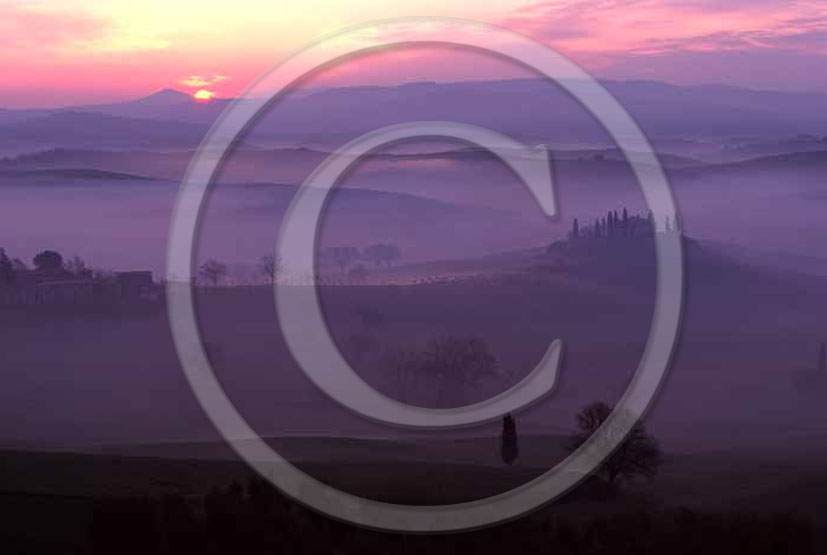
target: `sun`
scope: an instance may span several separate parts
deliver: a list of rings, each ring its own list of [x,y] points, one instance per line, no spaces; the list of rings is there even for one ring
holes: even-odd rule
[[[209,102],[214,98],[216,93],[212,91],[205,89],[200,89],[192,95],[194,99],[200,102]]]

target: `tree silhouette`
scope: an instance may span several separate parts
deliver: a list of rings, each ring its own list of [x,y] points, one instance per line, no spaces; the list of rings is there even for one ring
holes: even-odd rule
[[[63,268],[63,257],[58,252],[50,250],[44,250],[37,254],[33,259],[33,263],[36,269],[42,271],[55,271]]]
[[[199,275],[205,280],[214,286],[216,286],[223,277],[227,275],[228,269],[226,265],[214,259],[209,259],[199,267]]]
[[[656,439],[648,433],[643,423],[636,421],[627,435],[609,457],[604,460],[599,472],[607,481],[610,486],[615,487],[622,481],[639,476],[650,478],[656,474],[662,461],[662,452]],[[577,431],[569,438],[568,447],[569,451],[574,451],[596,433],[601,434],[595,440],[611,442],[613,437],[622,430],[600,428],[612,412],[612,408],[603,402],[595,402],[587,406],[576,415]]]
[[[281,257],[273,254],[269,254],[261,257],[259,263],[259,271],[269,280],[272,285],[276,280],[284,270],[284,265]]]
[[[579,224],[577,218],[574,218],[573,222],[572,231],[572,237],[576,240],[579,236]]]
[[[508,413],[503,418],[503,425],[501,439],[501,455],[502,459],[507,465],[511,466],[517,458],[519,453],[518,442],[518,438],[515,419]]]
[[[426,350],[418,356],[417,372],[436,380],[438,391],[438,403],[442,406],[455,406],[461,404],[465,397],[464,392],[471,386],[478,385],[483,378],[496,376],[500,366],[495,356],[490,352],[487,342],[475,337],[466,337],[444,336],[432,341]]]

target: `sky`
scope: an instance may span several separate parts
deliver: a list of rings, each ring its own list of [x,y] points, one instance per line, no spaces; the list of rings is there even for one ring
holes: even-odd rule
[[[559,50],[598,77],[614,79],[650,79],[682,84],[723,84],[763,89],[827,92],[827,3],[823,0],[505,0],[398,0],[390,3],[385,0],[222,1],[200,0],[0,0],[0,107],[15,108],[107,102],[141,97],[163,88],[178,88],[206,101],[216,96],[229,98],[245,88],[251,79],[300,46],[345,26],[382,18],[416,15],[464,17],[494,23],[531,36]],[[422,80],[443,81],[521,77],[520,70],[478,54],[444,51],[436,48],[382,55],[352,61],[317,77],[319,85],[391,84]]]

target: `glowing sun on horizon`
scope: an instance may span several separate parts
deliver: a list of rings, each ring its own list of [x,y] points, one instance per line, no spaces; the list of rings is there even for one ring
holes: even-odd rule
[[[214,98],[216,93],[212,91],[205,89],[200,89],[192,95],[195,100],[201,102],[208,102]]]

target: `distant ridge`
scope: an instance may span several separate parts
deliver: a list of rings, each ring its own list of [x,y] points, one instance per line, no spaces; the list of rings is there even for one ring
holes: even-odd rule
[[[316,144],[328,147],[382,126],[413,120],[451,120],[489,127],[525,141],[583,145],[602,148],[612,143],[606,133],[585,110],[561,90],[540,79],[415,83],[397,86],[333,88],[302,91],[288,95],[258,121],[247,137],[252,142],[264,145],[291,143]],[[797,136],[823,136],[827,130],[827,94],[767,91],[721,86],[685,86],[649,81],[606,81],[602,83],[633,116],[651,140],[702,140],[739,139],[752,143]],[[98,114],[163,122],[181,121],[207,128],[234,99],[215,99],[209,102],[198,102],[185,92],[172,89],[163,89],[136,100],[55,110],[8,110],[0,112],[0,123],[36,123],[38,116],[66,111],[87,114]],[[101,137],[101,147],[107,147],[106,137]],[[94,124],[86,122],[80,129],[87,129]],[[0,132],[0,140],[8,140],[4,132]]]
[[[30,144],[41,150],[43,146],[70,146],[74,148],[85,146],[95,146],[103,148],[193,148],[199,144],[206,131],[207,126],[170,120],[152,120],[93,112],[88,112],[73,110],[63,110],[25,120],[0,126],[0,141],[15,141],[25,144]]]
[[[127,104],[131,102],[146,105],[167,105],[174,104],[191,103],[196,101],[190,95],[184,92],[169,88],[165,88],[135,100],[122,103],[120,104]]]
[[[121,172],[115,172],[86,168],[60,168],[58,169],[39,169],[29,170],[7,169],[0,169],[0,176],[11,177],[49,177],[69,179],[102,180],[124,180],[155,181],[156,179],[151,177]]]
[[[827,149],[819,150],[757,156],[743,161],[707,165],[701,168],[687,168],[686,172],[690,174],[702,173],[706,175],[712,174],[745,173],[755,172],[764,173],[770,171],[774,172],[816,170],[827,170]]]

